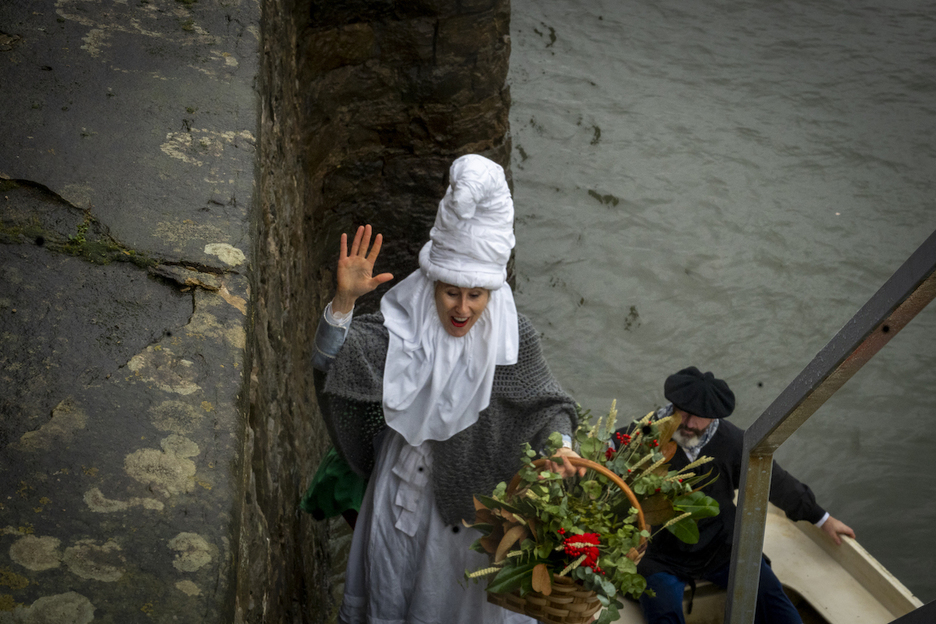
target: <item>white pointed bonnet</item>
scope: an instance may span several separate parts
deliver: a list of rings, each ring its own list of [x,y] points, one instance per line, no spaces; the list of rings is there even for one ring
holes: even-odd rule
[[[472,154],[461,157],[454,161],[450,169],[450,183],[445,195],[439,204],[436,220],[429,239],[419,254],[419,265],[430,280],[440,281],[461,287],[479,287],[496,291],[506,282],[506,266],[515,243],[513,228],[514,210],[511,196],[502,166],[484,157]]]

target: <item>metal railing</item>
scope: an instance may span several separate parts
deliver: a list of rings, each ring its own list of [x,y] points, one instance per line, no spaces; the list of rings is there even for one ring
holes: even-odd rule
[[[773,453],[785,441],[831,396],[886,344],[936,296],[936,232],[934,232],[815,357],[812,361],[744,433],[743,460],[725,616],[726,624],[749,624],[754,621],[760,564],[763,548]]]

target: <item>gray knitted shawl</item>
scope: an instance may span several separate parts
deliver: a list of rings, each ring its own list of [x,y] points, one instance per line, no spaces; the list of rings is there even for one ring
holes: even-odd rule
[[[489,494],[500,481],[508,481],[520,469],[521,443],[528,442],[536,449],[543,448],[549,435],[556,431],[570,436],[577,424],[575,402],[563,391],[546,364],[535,329],[525,316],[518,315],[520,344],[517,365],[496,367],[490,403],[476,423],[445,441],[432,442],[434,494],[443,519],[450,524],[474,518],[473,493]],[[364,476],[369,475],[374,463],[374,438],[386,427],[381,407],[383,374],[389,337],[381,313],[355,317],[347,337],[318,393],[320,406],[335,447],[354,470]]]

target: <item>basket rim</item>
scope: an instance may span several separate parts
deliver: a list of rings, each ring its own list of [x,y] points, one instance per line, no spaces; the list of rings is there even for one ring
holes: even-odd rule
[[[607,478],[625,494],[631,504],[638,511],[638,526],[641,531],[647,530],[643,509],[634,493],[621,477],[606,467],[597,462],[579,457],[566,457],[573,466],[586,468],[594,471]],[[506,489],[506,494],[510,495],[514,494],[521,480],[520,474],[516,473]],[[541,458],[532,462],[535,468],[542,468],[550,460],[546,458]],[[647,538],[641,535],[640,540],[641,546],[646,542]]]

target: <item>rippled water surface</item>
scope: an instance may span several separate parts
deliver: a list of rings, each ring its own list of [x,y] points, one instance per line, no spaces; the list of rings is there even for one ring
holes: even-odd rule
[[[511,69],[513,156],[518,243],[518,305],[540,328],[551,365],[567,389],[594,412],[605,411],[615,397],[622,412],[638,417],[662,401],[662,379],[687,364],[710,370],[729,381],[739,400],[733,421],[748,426],[936,227],[936,2],[789,1],[776,3],[589,0],[513,0]],[[821,503],[858,532],[859,541],[926,603],[936,599],[936,406],[936,304],[929,305],[777,452],[778,460],[814,488]]]

